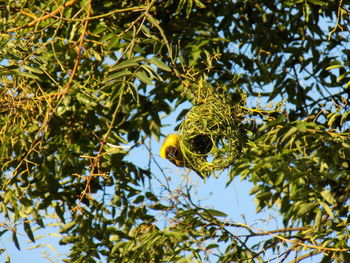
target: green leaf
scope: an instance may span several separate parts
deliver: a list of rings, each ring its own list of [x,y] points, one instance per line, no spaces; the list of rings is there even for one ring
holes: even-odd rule
[[[186,2],[186,0],[180,0],[176,11],[176,15],[177,13],[178,15],[183,8]]]
[[[58,216],[63,223],[65,223],[64,212],[61,207],[57,202],[54,207],[55,207],[55,211]]]
[[[135,200],[133,202],[136,204],[142,203],[145,199],[145,197],[141,195],[140,195],[138,196],[137,196]]]
[[[143,82],[148,85],[153,85],[152,80],[146,75],[147,74],[141,71],[139,71],[135,74],[137,78]]]
[[[137,57],[134,57],[127,60],[121,62],[113,66],[109,69],[109,72],[111,72],[119,70],[126,68],[129,68],[138,66],[141,64],[138,62],[146,60],[145,59],[145,58],[141,56]]]
[[[111,81],[114,80],[121,78],[125,76],[129,76],[133,73],[128,70],[123,70],[125,71],[121,71],[114,74],[110,75],[103,80],[102,83],[103,84]]]
[[[135,83],[128,83],[127,88],[130,92],[132,95],[134,99],[137,103],[138,105],[139,103],[139,96],[138,91],[135,85],[133,84]]]
[[[289,132],[286,132],[281,141],[283,142],[299,130],[298,129],[297,127],[292,127],[287,131]]]
[[[199,0],[194,0],[194,1],[197,7],[198,6],[200,8],[206,8],[205,4],[204,4]]]
[[[349,120],[350,118],[347,117],[350,117],[350,111],[349,111],[347,112],[346,112],[342,115],[340,123],[341,126],[343,126],[345,122]]]
[[[344,88],[345,89],[346,89],[350,88],[350,81],[348,81]]]
[[[204,211],[214,217],[226,217],[229,216],[225,213],[218,210],[212,209],[207,209]]]
[[[320,193],[323,198],[330,204],[331,204],[331,205],[336,203],[336,201],[331,192],[325,189],[326,190],[324,190]]]
[[[161,81],[163,81],[163,79],[161,77],[151,65],[142,65],[141,68],[145,70],[145,72],[149,75],[151,79],[155,79],[155,78]]]
[[[300,122],[296,127],[300,132],[306,132],[307,131],[307,127],[305,123],[304,122]]]
[[[176,263],[189,263],[193,262],[193,255],[188,256],[190,257],[182,258],[176,261]]]
[[[323,214],[321,209],[318,209],[314,222],[314,229],[317,231],[319,231],[321,226],[322,216]]]
[[[20,246],[18,240],[16,231],[12,231],[12,239],[17,249],[20,250]]]
[[[218,248],[220,246],[218,244],[214,243],[210,244],[205,248],[208,250],[215,248]]]
[[[150,192],[146,192],[145,197],[146,195],[146,198],[150,200],[156,202],[160,200],[154,195],[154,194]]]
[[[303,15],[305,19],[305,22],[308,23],[309,21],[310,10],[310,6],[305,0],[303,7]]]
[[[161,61],[156,57],[153,57],[148,61],[153,64],[159,68],[165,71],[166,71],[170,72],[171,70],[165,63]]]
[[[36,75],[33,74],[25,71],[21,72],[20,71],[19,75],[24,77],[27,78],[31,78],[39,81],[42,79]]]
[[[274,185],[276,186],[279,186],[285,179],[285,173],[280,173],[276,176],[275,177]]]
[[[326,68],[327,71],[332,69],[341,68],[344,66],[340,64],[335,64],[337,65],[332,65]]]
[[[309,203],[305,204],[301,205],[301,206],[297,213],[298,217],[301,217],[307,214],[313,210],[316,206],[316,204],[312,203]]]
[[[43,71],[37,68],[32,67],[27,65],[23,65],[23,68],[34,73],[41,74],[43,74]]]
[[[152,209],[157,210],[164,211],[168,211],[171,209],[167,206],[163,205],[159,203],[158,203],[154,205],[152,205]]]
[[[306,0],[310,3],[316,5],[322,6],[327,5],[327,3],[323,1],[319,0]]]
[[[260,186],[259,185],[255,185],[254,188],[253,186],[249,192],[249,195],[251,195],[255,194],[260,191]]]
[[[32,211],[33,217],[35,221],[41,228],[45,228],[45,226],[43,220],[38,212],[38,210],[37,209],[33,209]]]
[[[112,248],[111,253],[112,255],[118,252],[118,250],[124,246],[125,246],[125,242],[119,242],[115,244]],[[119,236],[118,238],[120,239]]]
[[[78,93],[76,97],[79,102],[90,108],[93,108],[97,106],[99,104],[96,101],[96,99],[84,93]]]
[[[288,6],[293,6],[291,5],[299,4],[305,1],[306,0],[286,0],[288,1],[284,1],[283,3]]]
[[[14,70],[18,70],[18,66],[16,65],[11,65],[9,66],[0,66],[0,73],[4,75],[9,74],[13,74],[14,72]]]
[[[266,201],[270,200],[270,199],[272,195],[272,193],[270,192],[258,192],[260,193],[256,194],[256,199],[258,199],[260,201]]]
[[[325,203],[321,201],[319,201],[319,202],[323,208],[324,208],[328,215],[332,218],[334,218],[334,215],[331,208]]]
[[[339,116],[340,118],[340,113],[335,112],[331,113],[326,117],[329,118],[328,121],[328,125],[330,128]]]
[[[72,229],[75,225],[76,227],[76,222],[74,221],[72,221],[66,224],[61,227],[59,232],[61,233],[65,233]]]
[[[271,76],[270,78],[271,74],[269,72],[267,66],[262,63],[260,62],[262,61],[256,60],[255,62],[259,69],[263,80],[264,80],[265,83],[269,83],[271,80]]]
[[[346,77],[349,75],[350,75],[350,72],[346,72],[342,74],[337,78],[337,80],[335,81],[340,82]]]
[[[28,221],[25,221],[23,222],[24,230],[26,233],[29,239],[33,242],[35,242],[34,236],[32,230]]]

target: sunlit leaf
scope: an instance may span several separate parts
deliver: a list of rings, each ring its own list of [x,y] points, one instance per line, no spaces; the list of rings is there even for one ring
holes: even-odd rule
[[[331,218],[334,218],[334,214],[333,214],[332,210],[326,203],[319,201],[319,202],[324,209]]]
[[[148,85],[153,85],[152,80],[148,77],[146,73],[141,71],[137,71],[139,72],[135,72],[137,73],[135,74],[137,78],[143,82]]]
[[[127,60],[121,62],[111,67],[109,70],[111,72],[127,68],[135,67],[139,66],[141,61],[145,60],[145,58],[143,57],[134,57]]]
[[[103,80],[102,83],[107,83],[107,82],[121,78],[125,76],[129,76],[133,73],[127,70],[123,70],[125,71],[121,71],[110,75]]]
[[[34,74],[24,71],[22,72],[20,72],[19,75],[25,77],[25,78],[29,78],[34,79],[40,81],[41,79],[40,77]]]
[[[156,57],[152,57],[149,61],[156,66],[161,69],[166,71],[170,72],[171,70],[167,65]]]

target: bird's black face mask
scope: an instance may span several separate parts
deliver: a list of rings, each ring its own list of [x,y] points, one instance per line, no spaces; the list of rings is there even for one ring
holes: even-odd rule
[[[168,146],[166,149],[166,158],[171,161],[172,161],[173,163],[176,158],[177,152],[177,148],[173,146]]]

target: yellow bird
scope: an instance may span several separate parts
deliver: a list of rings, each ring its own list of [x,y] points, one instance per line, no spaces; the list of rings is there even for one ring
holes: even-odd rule
[[[175,134],[169,134],[165,139],[160,150],[160,156],[163,158],[167,159],[177,166],[181,167],[185,167],[185,159],[181,150],[180,144],[179,141],[179,135]]]
[[[160,150],[160,157],[167,159],[177,166],[182,167],[186,167],[196,172],[200,177],[204,179],[203,175],[198,171],[192,167],[186,160],[181,149],[180,142],[179,140],[180,136],[176,134],[169,134],[165,139]],[[194,145],[195,151],[196,152],[204,155],[208,153],[211,149],[213,145],[211,140],[204,135],[197,135],[192,141]]]

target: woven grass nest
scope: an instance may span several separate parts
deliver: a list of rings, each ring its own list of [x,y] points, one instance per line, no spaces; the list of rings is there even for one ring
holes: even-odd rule
[[[205,174],[215,174],[215,172],[223,170],[233,164],[236,158],[241,154],[243,141],[241,123],[243,114],[241,105],[245,104],[246,99],[245,94],[235,94],[235,100],[232,100],[232,93],[227,93],[215,94],[212,91],[209,95],[207,94],[200,104],[192,107],[187,114],[184,120],[179,127],[180,141],[180,146],[186,160],[193,169]]]

